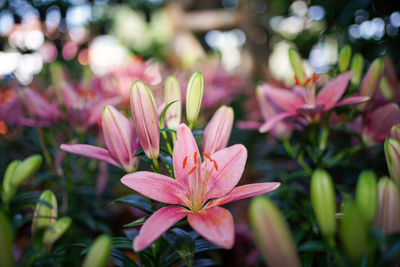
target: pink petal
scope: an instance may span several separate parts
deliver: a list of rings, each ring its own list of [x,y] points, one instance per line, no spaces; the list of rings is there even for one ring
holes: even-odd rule
[[[354,104],[362,103],[370,100],[370,97],[364,96],[352,96],[354,97],[349,97],[340,101],[335,105],[336,107],[339,106]]]
[[[106,105],[110,105],[114,106],[118,105],[121,101],[121,98],[118,96],[114,97],[104,98],[100,98],[97,100],[92,102],[88,108],[90,111],[90,115],[88,119],[88,125],[91,125],[96,123],[101,119],[102,111]]]
[[[323,104],[325,109],[325,110],[329,110],[333,108],[340,99],[344,93],[347,87],[349,81],[353,75],[353,72],[349,71],[336,77],[334,80],[332,80],[325,85],[317,95],[316,104]]]
[[[240,179],[244,170],[247,157],[247,149],[242,145],[238,144],[221,150],[210,156],[216,162],[211,162],[206,158],[202,165],[203,176],[210,180],[203,181],[206,185],[206,199],[216,198],[224,196],[234,188]]]
[[[185,217],[190,211],[178,206],[167,206],[158,210],[152,215],[149,217],[140,230],[139,234],[135,238],[133,243],[133,247],[135,251],[141,251],[147,247],[156,240],[173,225]]]
[[[224,204],[242,199],[252,197],[257,195],[264,194],[271,192],[279,188],[281,183],[277,182],[267,182],[265,183],[259,183],[249,184],[241,186],[235,188],[230,192],[226,195],[220,198],[210,201],[210,203],[206,206],[208,207],[224,205]]]
[[[286,111],[290,112],[294,112],[299,108],[305,104],[304,99],[304,98],[296,94],[289,90],[275,87],[267,85],[264,85],[261,90],[263,91],[261,92],[277,105]]]
[[[95,159],[104,161],[118,167],[121,167],[112,157],[108,151],[106,149],[90,145],[82,144],[63,144],[59,147],[64,151],[82,156]]]
[[[177,141],[175,144],[173,152],[173,163],[175,175],[176,180],[185,187],[186,189],[189,183],[188,178],[188,173],[195,165],[194,155],[196,154],[198,158],[200,155],[197,144],[190,129],[184,124],[181,124],[177,130]]]
[[[259,129],[259,130],[261,133],[265,133],[272,129],[277,123],[289,117],[294,116],[292,113],[286,112],[282,112],[284,113],[279,113],[264,123]]]
[[[188,215],[188,221],[191,227],[196,231],[203,237],[218,246],[228,249],[232,248],[234,241],[234,224],[233,219],[231,213],[227,210],[218,206],[214,206]]]
[[[242,121],[238,120],[240,121],[236,121],[236,127],[240,129],[247,130],[258,130],[261,126],[262,124],[260,122],[254,121]]]
[[[173,204],[186,205],[186,195],[185,197],[186,192],[180,184],[176,180],[166,176],[159,174],[151,172],[142,171],[129,174],[125,175],[121,180],[123,184],[144,195],[154,200],[168,204]]]

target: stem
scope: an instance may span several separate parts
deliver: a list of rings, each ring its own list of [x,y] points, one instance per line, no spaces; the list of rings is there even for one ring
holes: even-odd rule
[[[157,173],[161,173],[158,161],[158,159],[152,159],[154,165],[154,169]]]
[[[46,164],[50,166],[52,163],[50,154],[47,148],[44,139],[43,130],[40,126],[36,129],[38,129],[38,134],[41,148],[46,162]]]
[[[191,122],[189,122],[189,126],[190,130],[193,130],[194,124]]]
[[[176,142],[177,141],[177,137],[176,132],[171,132],[171,135],[174,146]]]
[[[172,157],[173,153],[172,148],[168,139],[166,132],[162,132],[162,135],[165,141],[168,151]]]
[[[296,160],[297,160],[297,163],[305,170],[307,174],[312,175],[313,171],[312,169],[304,160],[303,154],[302,154],[298,156]]]

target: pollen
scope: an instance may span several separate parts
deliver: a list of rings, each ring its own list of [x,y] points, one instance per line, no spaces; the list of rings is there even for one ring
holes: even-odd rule
[[[216,161],[214,160],[211,161],[215,164],[214,165],[215,168],[218,172],[218,166]]]
[[[103,126],[102,128],[102,123],[98,120],[97,123],[98,125],[102,130]]]
[[[193,160],[195,165],[196,165],[197,153],[197,151],[195,151],[194,154],[194,156]]]
[[[183,161],[182,168],[184,169],[186,167],[187,159],[188,158],[186,155]]]
[[[195,166],[189,171],[188,175],[189,173],[189,175],[195,171],[197,167]]]
[[[203,155],[208,159],[211,161],[212,161],[212,159],[209,155],[204,152],[203,151]]]
[[[297,85],[300,86],[302,85],[296,75],[294,75],[294,78]]]

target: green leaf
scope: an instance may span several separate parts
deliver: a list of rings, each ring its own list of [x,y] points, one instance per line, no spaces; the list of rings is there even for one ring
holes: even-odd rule
[[[132,240],[131,240],[127,238],[121,237],[116,237],[112,238],[112,244],[114,248],[128,250],[132,250]]]
[[[179,228],[175,228],[163,235],[166,240],[172,247],[181,257],[184,261],[189,267],[193,266],[195,250],[195,243],[189,233]]]
[[[160,133],[165,132],[171,132],[176,133],[176,131],[172,129],[168,128],[161,128],[160,131]]]
[[[200,239],[196,239],[195,242],[195,253],[198,253],[206,251],[211,250],[221,249],[221,247],[219,247],[213,244],[207,240],[206,240],[202,238]]]
[[[160,116],[159,125],[160,129],[164,128],[164,120],[166,113],[167,109],[173,104],[179,100],[174,100],[176,101],[173,101],[169,103],[165,107],[162,112]],[[173,130],[172,130],[172,131],[176,132]],[[171,130],[170,128],[169,130]]]
[[[151,206],[147,199],[145,197],[138,195],[132,194],[130,195],[124,196],[113,201],[111,204],[118,203],[123,203],[128,204],[143,211],[148,213],[152,213],[153,211]]]
[[[124,225],[124,227],[131,227],[143,225],[148,218],[150,216],[145,216],[140,218],[136,220],[135,220],[130,223]]]
[[[135,262],[131,260],[128,256],[119,250],[114,248],[111,252],[111,256],[110,261],[114,264],[119,267],[139,267],[139,265]]]
[[[217,262],[211,259],[205,258],[201,258],[203,259],[197,259],[194,261],[194,265],[192,266],[197,267],[215,266],[219,266],[221,265]]]
[[[325,242],[321,241],[312,240],[312,241],[307,242],[299,246],[298,250],[300,251],[298,252],[324,252],[328,250],[329,248],[327,244]]]

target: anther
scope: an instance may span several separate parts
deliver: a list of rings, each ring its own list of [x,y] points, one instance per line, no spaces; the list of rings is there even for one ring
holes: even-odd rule
[[[214,164],[215,169],[218,171],[218,166],[216,161],[214,160],[212,160]]]
[[[196,166],[197,152],[197,151],[194,152],[194,156],[193,161],[194,159],[194,163]]]
[[[103,128],[101,122],[99,121],[97,121],[98,126],[102,129]]]
[[[184,169],[186,166],[187,160],[187,156],[185,156],[185,159],[184,157],[182,168]]]
[[[208,159],[211,161],[213,161],[211,157],[207,154],[204,152],[203,151],[203,155]]]
[[[189,172],[188,174],[190,175],[192,173],[196,170],[196,166],[194,166]]]

